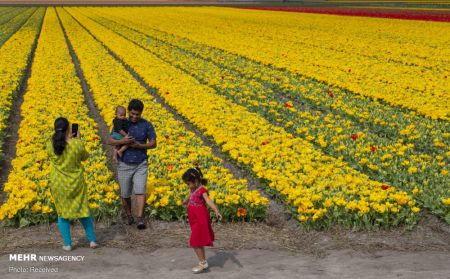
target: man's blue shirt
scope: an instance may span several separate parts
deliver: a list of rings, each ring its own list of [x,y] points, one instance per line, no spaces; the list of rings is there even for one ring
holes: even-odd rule
[[[138,143],[142,144],[146,144],[149,140],[156,139],[156,135],[155,130],[153,126],[150,122],[142,118],[135,123],[128,121],[127,126],[128,130],[128,134],[135,139]],[[123,154],[123,156],[119,160],[125,163],[132,164],[139,164],[144,161],[148,160],[147,149],[140,149],[128,147]]]

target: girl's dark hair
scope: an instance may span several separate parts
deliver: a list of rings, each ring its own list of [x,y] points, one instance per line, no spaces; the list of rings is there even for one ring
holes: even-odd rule
[[[144,105],[142,101],[138,99],[132,99],[129,103],[128,107],[128,111],[134,110],[137,111],[142,112],[144,108]]]
[[[66,139],[66,133],[69,127],[69,122],[66,118],[62,117],[60,117],[55,120],[54,125],[55,132],[52,137],[52,143],[55,154],[60,155],[62,154],[67,144]]]
[[[185,183],[191,182],[195,183],[197,182],[201,184],[202,185],[206,185],[207,183],[207,179],[203,178],[203,175],[200,168],[197,165],[195,168],[191,168],[186,171],[183,175],[182,178]]]

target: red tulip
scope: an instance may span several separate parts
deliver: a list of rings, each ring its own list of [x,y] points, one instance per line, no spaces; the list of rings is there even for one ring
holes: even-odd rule
[[[334,95],[329,88],[328,90],[327,88],[327,92],[326,92],[332,99],[334,96]]]
[[[358,138],[358,136],[356,134],[352,134],[351,137],[352,140],[357,140]]]
[[[360,9],[337,7],[245,7],[245,9],[273,10],[278,11],[293,12],[312,13],[341,15],[352,16],[364,16],[368,17],[391,18],[415,20],[422,20],[446,22],[450,22],[450,15],[444,11],[425,11],[399,10],[395,10],[387,8],[374,10],[370,9]]]
[[[294,106],[288,102],[286,102],[285,105],[287,108],[291,108]]]

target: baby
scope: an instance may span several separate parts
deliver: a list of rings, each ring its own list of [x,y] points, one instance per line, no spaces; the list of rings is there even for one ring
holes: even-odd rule
[[[126,109],[122,106],[117,106],[116,111],[116,116],[114,120],[113,121],[113,127],[112,138],[116,140],[120,140],[124,138],[124,137],[128,135],[128,130],[127,123],[128,125],[128,120],[126,117]],[[117,156],[122,157],[123,153],[128,147],[127,145],[123,145],[119,146],[115,146],[113,150],[113,161],[117,163],[118,162],[117,157]]]

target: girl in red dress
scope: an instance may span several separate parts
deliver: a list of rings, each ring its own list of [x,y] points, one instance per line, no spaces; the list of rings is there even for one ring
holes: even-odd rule
[[[187,184],[191,192],[185,201],[188,207],[187,209],[189,222],[191,229],[190,245],[194,250],[199,260],[199,265],[191,269],[195,273],[200,273],[208,268],[208,264],[205,257],[205,246],[213,246],[214,237],[214,233],[212,229],[210,216],[206,205],[208,205],[214,212],[219,221],[222,217],[213,201],[209,198],[207,189],[203,186],[207,184],[207,180],[203,178],[203,175],[199,167],[188,169],[182,176],[183,181]]]

